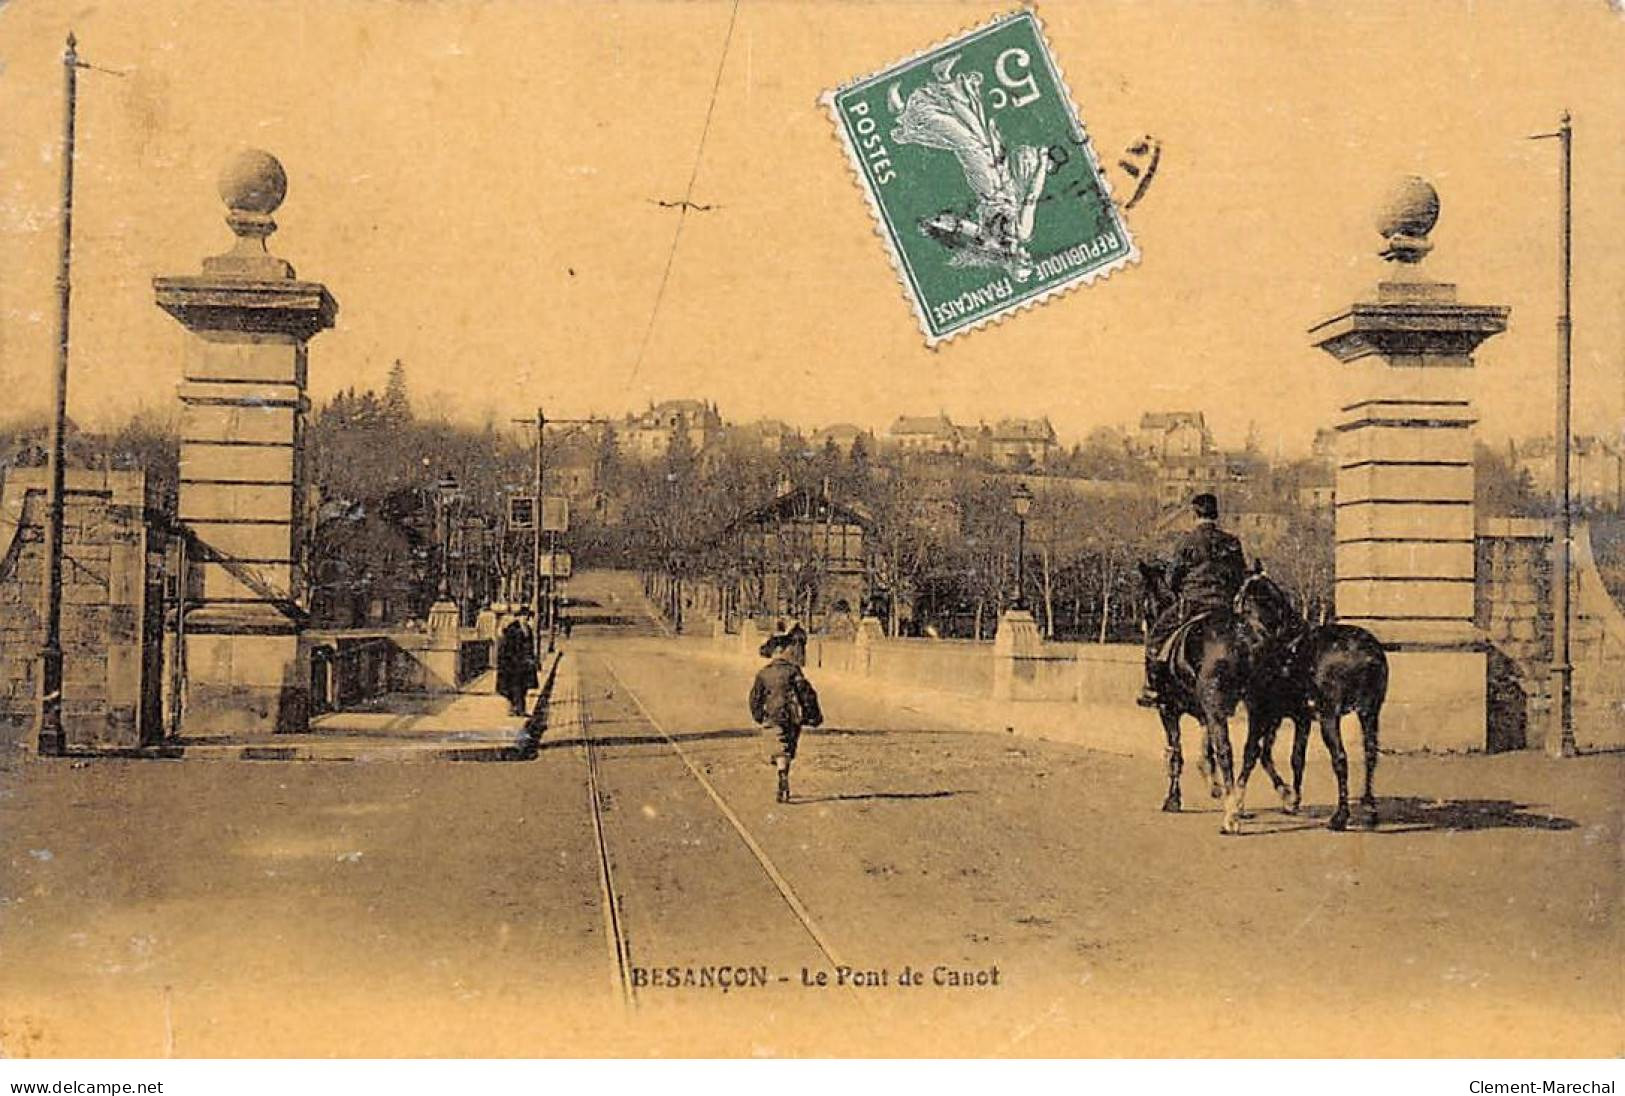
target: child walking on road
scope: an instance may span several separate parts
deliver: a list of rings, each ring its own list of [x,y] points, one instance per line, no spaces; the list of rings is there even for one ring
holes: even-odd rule
[[[757,674],[749,699],[752,719],[774,737],[778,748],[772,759],[777,772],[777,802],[786,803],[790,801],[789,780],[790,767],[795,757],[802,727],[817,727],[823,722],[816,692],[799,667],[805,660],[805,632],[799,640],[792,635],[772,637],[761,650],[770,660]]]

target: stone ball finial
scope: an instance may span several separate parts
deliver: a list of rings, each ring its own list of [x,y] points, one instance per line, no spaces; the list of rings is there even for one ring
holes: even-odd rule
[[[269,153],[258,149],[248,148],[239,152],[226,164],[218,179],[219,194],[230,212],[268,216],[280,206],[286,195],[287,178],[281,163]]]
[[[280,162],[266,151],[248,148],[237,153],[223,168],[217,182],[219,194],[227,207],[225,221],[237,238],[231,252],[204,260],[204,273],[243,278],[290,278],[295,275],[291,265],[271,255],[266,246],[266,239],[278,229],[271,214],[280,207],[286,195],[287,176]]]
[[[1381,254],[1384,259],[1407,263],[1418,263],[1433,247],[1427,236],[1436,225],[1440,211],[1439,197],[1434,187],[1422,177],[1411,175],[1402,179],[1392,188],[1379,206],[1376,222],[1377,231],[1387,240],[1387,246]]]

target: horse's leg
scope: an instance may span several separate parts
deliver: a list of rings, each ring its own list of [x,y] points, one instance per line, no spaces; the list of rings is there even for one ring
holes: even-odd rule
[[[1279,781],[1269,756],[1269,746],[1273,739],[1274,729],[1267,720],[1255,722],[1250,710],[1248,716],[1248,734],[1245,742],[1241,768],[1236,784],[1237,812],[1245,815],[1245,800],[1247,784],[1253,769],[1262,757],[1266,768],[1278,785]]]
[[[1228,720],[1222,716],[1210,716],[1204,723],[1207,735],[1214,757],[1216,769],[1223,779],[1223,819],[1221,826],[1221,833],[1235,834],[1240,832],[1239,809],[1235,792],[1233,760],[1228,731]]]
[[[1291,763],[1293,778],[1290,800],[1286,808],[1288,813],[1296,813],[1301,805],[1303,780],[1310,729],[1307,713],[1300,712],[1292,716],[1294,727],[1294,738],[1291,753]]]
[[[1265,732],[1261,737],[1258,750],[1260,763],[1271,780],[1273,787],[1285,810],[1289,813],[1295,809],[1296,804],[1291,790],[1286,784],[1275,765],[1273,757],[1273,750],[1281,720],[1277,717],[1267,721]]]
[[[1166,797],[1161,809],[1165,812],[1175,813],[1181,809],[1180,780],[1183,764],[1180,730],[1180,714],[1174,709],[1164,707],[1159,710],[1166,738],[1165,754],[1169,783]]]
[[[1321,712],[1320,719],[1322,737],[1331,756],[1331,761],[1338,788],[1338,805],[1328,824],[1330,829],[1337,831],[1346,829],[1349,814],[1348,801],[1348,761],[1340,730],[1340,717],[1335,708],[1329,708]]]
[[[1374,709],[1362,709],[1359,713],[1363,741],[1365,765],[1364,776],[1364,789],[1361,802],[1366,828],[1376,829],[1378,823],[1377,806],[1374,791],[1374,776],[1379,754],[1378,734],[1379,726],[1379,711]]]
[[[1217,799],[1221,793],[1214,763],[1211,741],[1204,732],[1201,742],[1201,751],[1199,755],[1198,765],[1199,773],[1208,784],[1211,797]]]

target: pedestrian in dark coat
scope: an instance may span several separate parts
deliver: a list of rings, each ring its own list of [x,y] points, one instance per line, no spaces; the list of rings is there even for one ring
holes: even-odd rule
[[[511,715],[521,716],[525,714],[526,693],[536,686],[536,668],[533,640],[522,619],[516,618],[508,623],[499,637],[497,660],[497,692],[509,701]]]
[[[781,802],[789,802],[789,772],[796,754],[802,728],[820,726],[823,718],[817,694],[797,663],[796,654],[806,648],[787,637],[774,637],[763,647],[771,659],[758,673],[748,698],[752,719],[775,739],[777,749],[772,758],[778,777],[777,800]]]

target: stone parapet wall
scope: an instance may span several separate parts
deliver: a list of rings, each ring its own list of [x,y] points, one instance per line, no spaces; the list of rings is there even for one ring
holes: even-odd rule
[[[1550,705],[1549,670],[1552,647],[1549,534],[1546,522],[1532,519],[1480,520],[1476,545],[1475,623],[1488,647],[1490,741],[1493,748],[1522,748],[1530,744],[1531,728],[1539,729]]]
[[[1475,621],[1490,649],[1491,740],[1509,747],[1541,744],[1550,710],[1550,672],[1552,645],[1550,529],[1543,519],[1500,518],[1480,520],[1476,547],[1478,578],[1475,596]],[[1573,666],[1573,708],[1577,743],[1582,748],[1625,746],[1625,617],[1608,593],[1596,568],[1588,526],[1575,526],[1572,566],[1570,653]]]
[[[128,749],[158,741],[163,734],[160,698],[162,603],[162,538],[148,533],[145,477],[141,472],[70,469],[65,475],[61,635],[64,654],[63,723],[70,749]],[[40,650],[44,641],[43,591],[46,569],[43,537],[47,514],[47,483],[45,469],[11,469],[0,492],[0,725],[7,741],[29,745],[37,711]]]
[[[991,644],[966,641],[915,639],[894,639],[875,642],[869,656],[868,672],[872,677],[903,681],[949,693],[976,696],[992,695],[994,675],[994,662]]]
[[[1575,587],[1572,602],[1578,611],[1571,635],[1575,736],[1580,748],[1617,748],[1625,745],[1625,613],[1609,593],[1598,569],[1589,528],[1582,525],[1576,532],[1573,556]]]
[[[1465,569],[1476,573],[1471,614],[1479,644],[1456,650],[1390,650],[1390,694],[1382,716],[1385,749],[1454,751],[1539,746],[1544,732],[1551,647],[1549,542],[1545,522],[1514,519],[1480,521],[1474,552]],[[1572,633],[1576,736],[1582,749],[1625,746],[1625,616],[1607,595],[1591,552],[1588,530],[1576,528],[1574,622]],[[995,644],[956,640],[874,638],[862,643],[814,635],[808,645],[808,670],[858,675],[871,681],[980,701],[995,699]],[[1103,718],[1139,722],[1155,717],[1132,705],[1141,682],[1143,651],[1134,644],[1044,643],[1018,698],[1008,700],[1009,725],[1022,725],[1016,714],[1024,703],[1042,706],[1047,720],[1065,722],[1068,710],[1093,727]],[[714,642],[728,654],[756,661],[763,634],[752,625],[741,634],[719,635]]]
[[[1158,753],[1162,738],[1156,714],[1134,705],[1143,679],[1143,648],[1135,644],[1045,643],[1025,687],[1008,696],[997,696],[995,644],[956,640],[878,639],[863,644],[815,636],[808,641],[807,672],[816,681],[820,672],[866,681],[880,691],[894,686],[899,696],[939,696],[945,708],[960,712],[970,723],[991,731],[1011,729],[1057,740],[1117,751]],[[1390,653],[1391,686],[1383,717],[1382,743],[1388,751],[1471,751],[1485,748],[1484,653],[1472,651]],[[759,662],[760,633],[722,635],[709,641],[713,650],[740,661]],[[1232,734],[1238,748],[1246,731],[1245,707],[1232,720]],[[1345,735],[1358,735],[1353,717],[1345,718]]]

